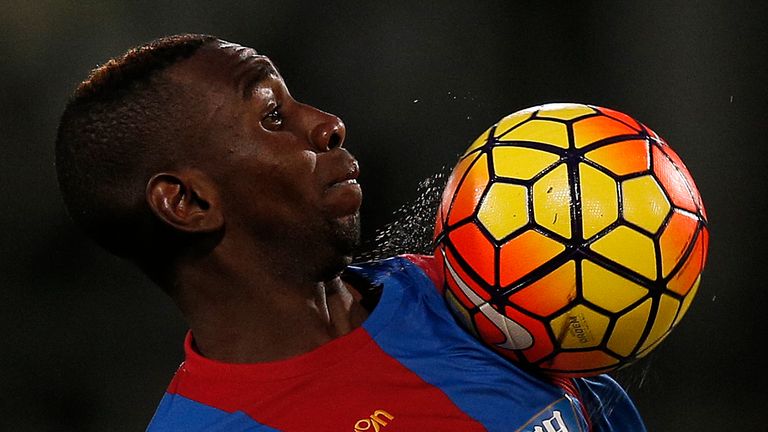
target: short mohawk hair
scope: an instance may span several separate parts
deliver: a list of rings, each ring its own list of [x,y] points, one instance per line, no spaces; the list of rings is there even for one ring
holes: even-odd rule
[[[86,80],[80,83],[67,104],[60,120],[55,147],[57,176],[65,204],[73,220],[95,241],[119,256],[132,257],[150,243],[153,229],[148,207],[144,201],[144,189],[149,176],[169,163],[174,144],[182,141],[186,133],[179,124],[185,115],[183,102],[184,90],[163,75],[163,69],[193,55],[199,48],[217,39],[214,35],[184,34],[160,38],[134,48],[94,69]]]
[[[126,89],[134,82],[145,80],[153,73],[163,69],[179,60],[190,56],[205,43],[217,40],[214,36],[198,34],[185,34],[168,36],[156,39],[143,45],[132,48],[122,55],[109,60],[104,64],[93,69],[88,78],[79,84],[73,96],[73,102],[85,102],[96,99],[109,97]]]

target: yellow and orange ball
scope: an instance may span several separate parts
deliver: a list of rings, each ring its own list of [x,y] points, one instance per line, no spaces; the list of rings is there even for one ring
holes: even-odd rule
[[[614,110],[582,104],[549,104],[523,110],[505,117],[482,134],[461,157],[449,179],[438,212],[435,233],[435,254],[445,274],[447,300],[464,326],[505,357],[546,373],[570,376],[587,376],[614,370],[652,351],[684,316],[698,288],[708,248],[707,216],[694,181],[680,158],[661,137],[632,117]]]

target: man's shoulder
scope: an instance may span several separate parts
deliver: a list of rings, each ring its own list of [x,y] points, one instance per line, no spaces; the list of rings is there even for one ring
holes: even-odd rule
[[[603,374],[591,377],[578,378],[574,380],[582,401],[589,413],[591,422],[595,431],[613,431],[642,432],[646,431],[643,421],[636,407],[622,386],[608,374]]]
[[[426,264],[428,257],[419,255],[402,255],[389,258],[357,262],[347,267],[341,276],[345,284],[357,301],[369,312],[376,308],[383,294],[385,288],[391,295],[394,291],[401,292],[408,291],[415,292],[434,291],[434,283],[425,269],[429,268]]]
[[[373,284],[380,284],[394,277],[400,278],[404,275],[409,276],[412,278],[421,279],[425,276],[434,285],[438,287],[442,285],[441,269],[434,257],[430,255],[412,254],[404,254],[383,259],[357,262],[347,267],[342,276],[346,279],[357,279],[362,278]]]

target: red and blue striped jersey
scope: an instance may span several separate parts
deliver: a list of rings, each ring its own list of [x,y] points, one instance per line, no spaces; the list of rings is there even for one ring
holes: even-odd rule
[[[559,386],[523,371],[482,344],[457,324],[427,273],[409,259],[398,257],[349,267],[348,272],[381,288],[381,295],[375,308],[361,327],[312,351],[286,360],[249,364],[228,364],[204,358],[194,350],[190,333],[185,342],[186,358],[176,373],[148,428],[150,432],[177,431],[326,431],[385,432],[408,431],[462,431],[579,432],[646,431],[633,404],[618,384],[606,375],[588,379],[569,380],[571,385]]]

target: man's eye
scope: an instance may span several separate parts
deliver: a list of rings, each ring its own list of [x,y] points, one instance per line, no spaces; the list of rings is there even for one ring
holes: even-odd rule
[[[280,127],[282,123],[283,119],[278,106],[271,111],[262,119],[262,123],[265,128],[270,130],[274,130]]]

